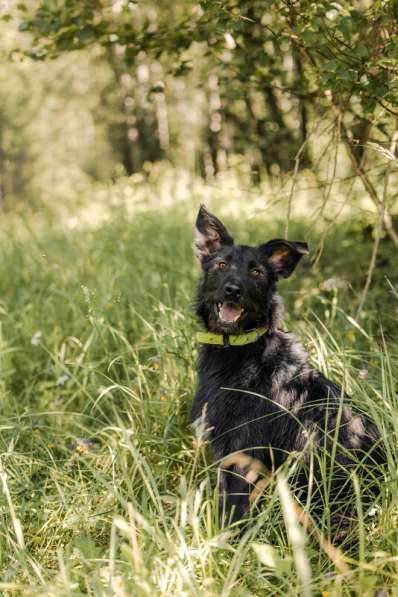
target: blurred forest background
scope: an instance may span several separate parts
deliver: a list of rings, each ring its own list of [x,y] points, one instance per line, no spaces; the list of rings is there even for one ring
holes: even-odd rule
[[[389,160],[395,160],[393,139],[398,111],[396,3],[386,1],[326,2],[208,1],[140,2],[123,0],[49,1],[22,2],[3,0],[0,7],[1,28],[0,199],[3,209],[14,209],[18,202],[56,201],[81,195],[91,183],[149,171],[153,165],[163,161],[213,182],[220,173],[233,169],[248,187],[265,182],[275,188],[305,170],[326,203],[332,185],[350,181],[343,188],[348,204],[354,177],[362,179],[356,190],[369,197],[379,215],[384,205],[382,218],[397,249],[398,237],[388,213],[394,210],[394,193],[390,190],[388,203],[383,204],[382,189]]]

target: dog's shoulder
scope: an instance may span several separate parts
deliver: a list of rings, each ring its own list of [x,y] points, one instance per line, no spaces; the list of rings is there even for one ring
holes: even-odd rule
[[[309,370],[309,363],[308,354],[299,338],[294,333],[282,331],[278,329],[271,333],[264,344],[264,349],[262,355],[262,360],[274,374],[277,383],[280,384],[287,381],[299,371]]]

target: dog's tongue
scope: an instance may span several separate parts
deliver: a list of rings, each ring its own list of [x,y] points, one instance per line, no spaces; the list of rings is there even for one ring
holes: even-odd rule
[[[223,321],[232,322],[236,321],[240,316],[242,311],[242,307],[238,305],[234,305],[229,303],[222,303],[219,310],[219,316]]]

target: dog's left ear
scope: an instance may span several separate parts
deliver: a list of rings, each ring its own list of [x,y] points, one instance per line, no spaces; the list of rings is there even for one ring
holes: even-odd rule
[[[203,205],[201,205],[197,216],[196,225],[195,252],[198,258],[202,261],[207,256],[221,248],[222,245],[233,245],[234,241],[221,221],[207,210]]]
[[[288,278],[294,270],[300,259],[309,252],[307,243],[301,242],[293,242],[280,239],[274,239],[260,246],[261,253],[266,257],[273,267],[278,278]]]

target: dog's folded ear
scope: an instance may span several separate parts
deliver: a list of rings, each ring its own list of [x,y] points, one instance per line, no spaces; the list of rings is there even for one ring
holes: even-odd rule
[[[307,243],[301,242],[293,242],[280,239],[274,239],[260,246],[261,253],[266,257],[273,267],[278,278],[286,278],[290,276],[301,258],[309,252]]]
[[[234,241],[221,221],[215,216],[206,210],[205,205],[201,205],[197,216],[196,223],[195,253],[200,260],[202,260],[209,255],[221,248],[222,245],[233,245]]]

